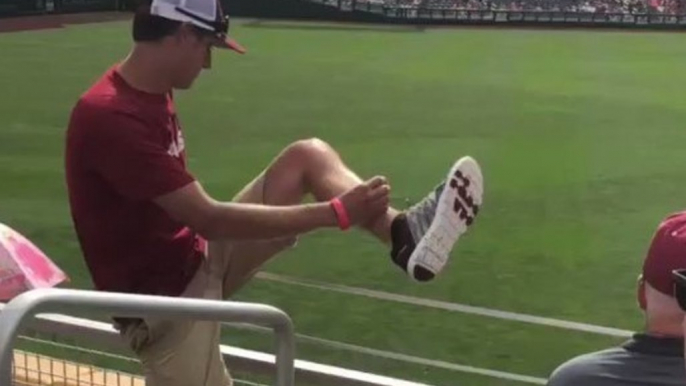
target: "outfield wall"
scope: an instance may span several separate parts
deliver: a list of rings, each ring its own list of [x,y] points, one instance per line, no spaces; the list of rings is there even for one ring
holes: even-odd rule
[[[92,12],[109,11],[123,11],[130,8],[135,0],[0,0],[0,17],[24,16],[50,14]]]
[[[686,14],[650,13],[628,13],[559,11],[553,10],[505,10],[440,8],[435,6],[416,6],[396,0],[382,2],[365,0],[221,0],[229,14],[242,17],[278,19],[337,21],[425,25],[457,25],[519,27],[590,28],[622,28],[665,29],[678,30],[686,27]],[[137,0],[0,0],[0,17],[69,13],[112,11],[130,11]],[[412,1],[412,4],[431,4],[431,0]],[[562,4],[564,0],[553,0]],[[528,0],[533,2],[541,0]]]
[[[364,8],[357,10],[343,10],[344,5],[342,2],[330,3],[302,0],[222,0],[226,10],[230,15],[235,16],[256,18],[279,19],[317,20],[334,21],[382,22],[386,21],[384,16],[376,13],[369,12]]]

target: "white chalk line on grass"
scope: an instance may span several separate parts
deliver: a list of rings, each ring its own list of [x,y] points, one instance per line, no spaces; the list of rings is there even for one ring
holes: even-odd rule
[[[398,294],[375,290],[336,284],[331,284],[296,278],[284,275],[265,272],[261,272],[257,274],[258,279],[332,292],[335,292],[406,304],[449,311],[482,316],[525,323],[559,328],[568,330],[585,332],[614,337],[628,338],[633,335],[633,331],[595,325],[558,319],[518,313],[473,306],[418,297]]]
[[[366,347],[347,343],[330,340],[302,334],[295,334],[298,341],[310,343],[326,347],[353,352],[359,354],[369,355],[374,357],[392,360],[417,365],[428,366],[441,369],[489,377],[518,382],[540,385],[546,385],[547,379],[543,378],[495,370],[476,367],[420,357]],[[257,326],[237,323],[226,323],[228,325],[242,329],[271,332],[271,329]]]
[[[362,354],[388,359],[410,363],[466,373],[475,374],[496,378],[515,381],[542,385],[546,384],[546,379],[530,376],[488,369],[480,368],[443,361],[430,359],[409,355],[381,350],[334,341],[302,335],[298,335],[299,339],[305,342],[310,342],[333,348],[346,350]]]
[[[269,386],[263,384],[251,382],[251,381],[236,379],[234,379],[234,384],[239,385],[258,386]]]

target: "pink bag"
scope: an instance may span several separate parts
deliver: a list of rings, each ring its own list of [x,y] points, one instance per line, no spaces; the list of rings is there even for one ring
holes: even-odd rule
[[[16,231],[0,223],[0,301],[7,301],[20,294],[31,289],[52,287],[69,280],[65,273],[58,268],[43,252],[27,239]]]

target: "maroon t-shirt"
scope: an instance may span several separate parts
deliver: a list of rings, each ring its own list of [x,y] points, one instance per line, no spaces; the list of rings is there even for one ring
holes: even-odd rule
[[[81,97],[72,112],[66,140],[66,176],[72,217],[81,247],[96,288],[105,291],[179,296],[198,268],[204,253],[204,241],[190,228],[174,220],[152,201],[156,197],[174,191],[194,181],[193,176],[187,171],[184,143],[171,94],[150,94],[132,88],[117,72],[116,67],[111,69]]]

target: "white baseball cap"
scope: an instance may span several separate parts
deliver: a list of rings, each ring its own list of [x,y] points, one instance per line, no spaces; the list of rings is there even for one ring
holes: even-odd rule
[[[229,22],[229,16],[224,14],[219,0],[152,0],[150,14],[164,18],[177,21],[190,23],[199,28],[216,33],[217,40],[214,46],[230,49],[242,54],[246,53],[246,49],[233,39],[228,36]]]

